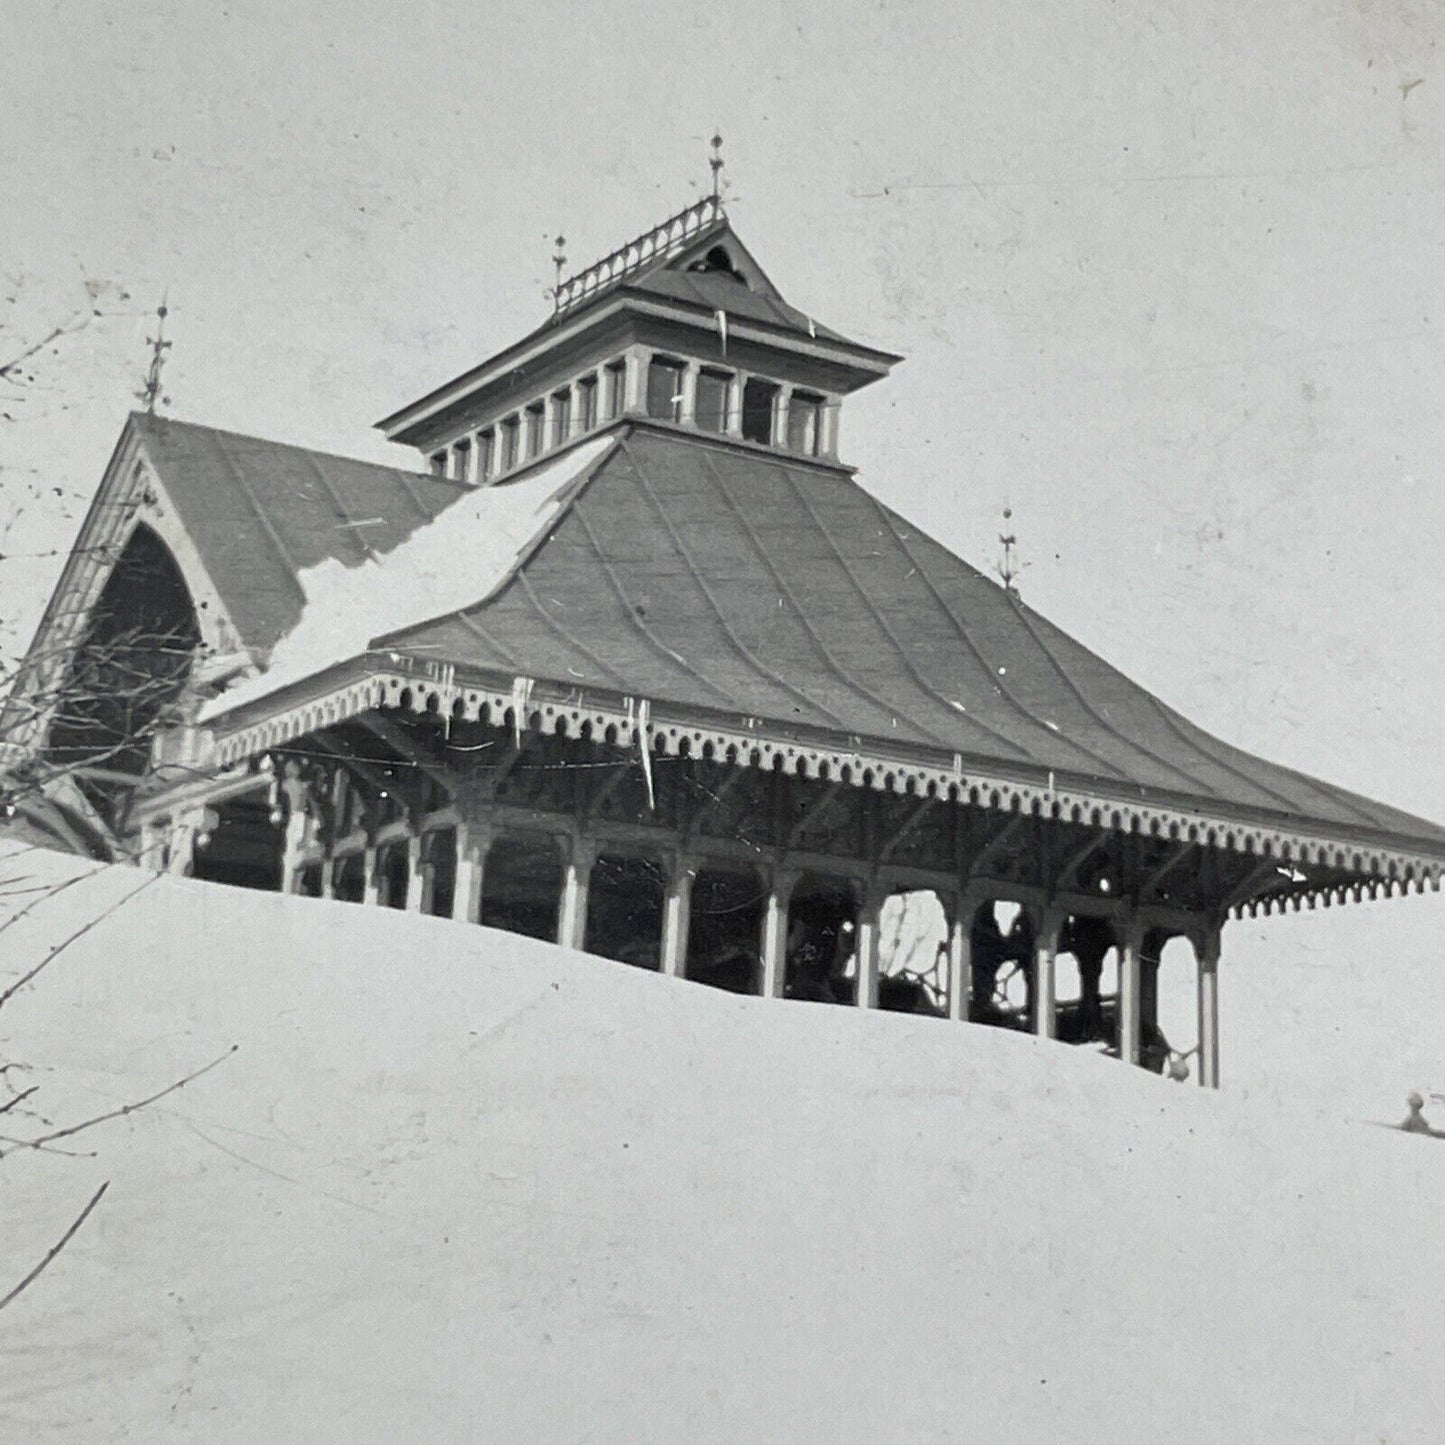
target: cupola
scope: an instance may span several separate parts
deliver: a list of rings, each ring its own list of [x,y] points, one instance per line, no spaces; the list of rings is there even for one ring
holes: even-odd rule
[[[700,200],[582,270],[566,276],[559,237],[558,282],[552,293],[553,315],[530,335],[377,424],[389,439],[419,449],[432,471],[468,484],[490,484],[590,433],[635,420],[837,466],[840,409],[843,397],[886,374],[902,358],[849,340],[787,302],[742,242],[725,213],[721,195]]]

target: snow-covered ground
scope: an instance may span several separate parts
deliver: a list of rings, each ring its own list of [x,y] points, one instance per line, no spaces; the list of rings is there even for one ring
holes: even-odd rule
[[[1445,1406],[1438,1323],[1445,1292],[1445,1145],[1360,1124],[1323,1123],[1257,1094],[1209,1096],[1058,1045],[931,1020],[732,997],[479,928],[165,878],[150,884],[73,945],[0,1013],[0,1054],[27,1063],[48,1115],[61,1121],[145,1095],[240,1046],[182,1093],[73,1141],[96,1158],[17,1153],[0,1161],[0,1291],[42,1256],[102,1179],[111,1189],[66,1251],[1,1318],[0,1435],[6,1442],[319,1442],[1438,1441]],[[0,936],[0,986],[150,875],[106,868],[57,893],[35,892],[96,866],[33,852],[2,859],[6,910],[44,900]]]

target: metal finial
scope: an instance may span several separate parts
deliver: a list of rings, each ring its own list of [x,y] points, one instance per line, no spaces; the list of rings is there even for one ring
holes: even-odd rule
[[[146,377],[142,387],[136,394],[149,414],[154,414],[157,404],[170,405],[170,398],[162,393],[162,372],[167,353],[173,344],[164,337],[164,324],[169,311],[164,297],[156,313],[158,320],[155,337],[147,337],[147,343],[151,348],[151,357]]]
[[[1026,564],[1020,560],[1017,550],[1017,536],[1009,526],[1013,514],[1010,506],[1005,505],[1002,513],[1005,529],[998,538],[1004,549],[995,569],[1003,582],[1006,591],[1015,596],[1019,595],[1017,581]]]
[[[561,304],[563,275],[567,262],[565,250],[566,242],[564,236],[560,234],[555,237],[552,261],[554,268],[554,285],[547,294],[553,302],[554,312],[560,309]]]
[[[723,139],[719,133],[715,133],[710,142],[712,153],[709,160],[709,164],[712,174],[712,196],[715,201],[721,198],[721,174],[725,163],[721,154]]]

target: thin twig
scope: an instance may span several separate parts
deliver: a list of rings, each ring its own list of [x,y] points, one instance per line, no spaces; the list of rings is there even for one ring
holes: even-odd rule
[[[38,898],[13,914],[0,925],[0,933],[26,916],[48,898],[53,897],[70,887],[105,870],[106,864],[84,873],[78,874],[57,885],[43,885],[40,890],[42,896]]]
[[[33,1085],[17,1093],[4,1103],[0,1105],[0,1116],[14,1109],[26,1099],[38,1092],[40,1085]]]
[[[61,1238],[23,1280],[0,1300],[0,1311],[12,1303],[51,1263],[76,1233],[109,1187],[109,1181],[105,1181],[99,1188]]]
[[[161,875],[154,875],[99,914],[56,946],[33,968],[0,994],[0,1009],[8,1002],[16,992],[32,980],[62,952],[105,919],[111,916],[145,889],[158,881]]]
[[[184,1087],[216,1067],[238,1050],[239,1044],[234,1044],[225,1053],[201,1068],[148,1097],[96,1116],[77,1124],[41,1135],[17,1147],[41,1148],[61,1139],[69,1137],[102,1123],[123,1117],[153,1104]],[[15,1151],[13,1147],[0,1153],[0,1159]]]

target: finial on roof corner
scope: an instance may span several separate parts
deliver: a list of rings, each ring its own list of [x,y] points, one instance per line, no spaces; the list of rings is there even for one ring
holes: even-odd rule
[[[554,303],[554,312],[560,308],[561,290],[564,272],[567,264],[565,236],[558,234],[554,241],[554,251],[551,259],[554,269],[554,285],[546,294]]]
[[[712,153],[709,159],[709,164],[712,174],[712,197],[721,209],[723,201],[722,193],[723,189],[721,174],[725,164],[722,154],[723,138],[719,132],[715,132],[710,143]]]
[[[1013,516],[1011,507],[1006,503],[1002,513],[1005,530],[998,536],[1003,549],[995,569],[1003,583],[1006,592],[1016,600],[1020,595],[1017,583],[1022,572],[1028,564],[1020,560],[1017,549],[1017,535],[1009,525]]]
[[[157,404],[170,406],[170,398],[162,393],[162,370],[172,342],[164,338],[164,324],[168,314],[167,295],[163,295],[162,301],[156,312],[157,324],[155,337],[147,337],[147,343],[151,348],[151,356],[146,377],[141,388],[135,395],[143,403],[145,411],[152,416],[155,412]]]

